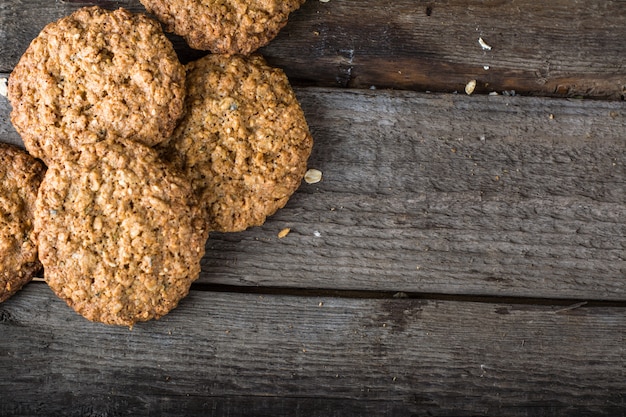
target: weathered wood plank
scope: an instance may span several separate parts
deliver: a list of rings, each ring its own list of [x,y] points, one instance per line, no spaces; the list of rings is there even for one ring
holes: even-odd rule
[[[193,291],[175,311],[159,321],[136,325],[132,330],[88,323],[55,297],[43,283],[32,283],[18,296],[0,305],[0,412],[3,416],[52,415],[187,415],[349,416],[391,414],[395,416],[506,415],[516,416],[571,415],[625,415],[624,342],[626,309],[588,306],[566,311],[559,307],[404,299],[352,299],[234,294]]]
[[[502,1],[468,1],[464,0],[432,1],[403,0],[390,2],[356,1],[307,2],[303,12],[294,16],[294,21],[287,33],[263,51],[275,63],[286,68],[290,77],[320,85],[339,85],[364,88],[371,86],[448,92],[461,91],[469,80],[477,79],[477,92],[512,90],[526,94],[623,98],[626,91],[626,69],[623,58],[626,48],[623,40],[626,36],[626,9],[623,1],[578,4],[571,0],[552,1],[548,4],[524,0]],[[477,42],[481,37],[493,49],[485,50]]]
[[[284,68],[294,83],[319,86],[376,87],[450,92],[461,91],[468,80],[477,79],[477,92],[513,90],[525,94],[623,99],[626,91],[626,68],[623,58],[626,54],[626,8],[623,0],[594,0],[590,1],[556,0],[548,4],[527,0],[495,1],[437,1],[399,0],[388,2],[371,0],[322,2],[310,0],[300,10],[292,14],[290,22],[273,42],[261,50],[271,63]],[[44,25],[86,5],[97,4],[110,8],[125,7],[134,11],[145,11],[138,0],[60,1],[31,0],[27,6],[20,0],[5,0],[0,7],[0,71],[9,72],[28,45]],[[179,37],[172,37],[183,62],[204,54],[189,49]],[[485,51],[477,42],[482,37],[493,49]]]
[[[304,184],[288,204],[262,227],[235,234],[213,234],[209,241],[200,283],[250,286],[368,290],[558,298],[624,300],[626,295],[626,105],[616,102],[544,99],[526,97],[433,95],[404,92],[302,88],[297,91],[317,143],[309,165],[322,170],[325,178],[316,185]],[[6,100],[0,100],[3,130],[8,132]],[[292,231],[284,240],[275,235],[286,226]]]
[[[201,282],[235,285],[383,290],[514,296],[624,299],[626,264],[626,109],[623,104],[505,97],[431,96],[397,92],[343,92],[307,89],[298,91],[317,142],[309,165],[324,171],[323,182],[313,185],[303,185],[287,206],[262,227],[238,234],[211,235]],[[275,236],[285,226],[292,230],[284,240]]]

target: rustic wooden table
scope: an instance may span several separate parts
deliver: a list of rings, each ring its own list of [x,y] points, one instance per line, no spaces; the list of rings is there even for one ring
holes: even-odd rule
[[[321,183],[302,186],[289,203],[263,226],[235,234],[213,234],[209,240],[202,275],[178,308],[161,320],[136,325],[132,330],[87,322],[55,297],[44,282],[34,282],[0,306],[0,416],[207,416],[330,416],[385,415],[400,416],[498,415],[626,415],[626,103],[626,0],[557,0],[546,3],[531,1],[308,0],[274,41],[261,51],[273,65],[284,68],[296,89],[316,142],[309,165],[324,172]],[[142,11],[139,1],[3,0],[0,6],[0,77],[6,78],[29,43],[46,24],[88,4]],[[0,97],[0,141],[22,144],[10,122],[7,98]],[[183,62],[202,56],[172,37]],[[463,93],[468,81],[477,80],[473,95]],[[283,228],[292,228],[285,238],[276,237]]]

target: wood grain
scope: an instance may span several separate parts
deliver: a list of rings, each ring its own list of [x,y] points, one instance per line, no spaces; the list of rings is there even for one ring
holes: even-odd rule
[[[534,297],[624,299],[626,228],[626,152],[626,115],[623,104],[506,97],[439,96],[397,92],[364,92],[308,89],[297,91],[317,142],[309,166],[322,170],[323,182],[303,186],[287,205],[262,227],[237,234],[213,234],[209,242],[201,282],[237,285],[371,290]],[[277,233],[287,226],[292,231],[285,239],[277,239]]]
[[[272,43],[261,50],[271,63],[284,69],[294,84],[333,87],[388,88],[446,92],[461,91],[469,80],[477,79],[477,93],[512,91],[523,94],[623,99],[626,92],[626,67],[623,58],[626,54],[626,8],[623,0],[593,0],[582,2],[571,0],[554,0],[548,5],[531,0],[460,1],[399,0],[391,2],[370,0],[321,2],[309,0],[302,8],[291,15],[289,23]],[[63,1],[37,0],[32,7],[24,7],[22,0],[4,0],[0,9],[0,71],[9,72],[30,42],[46,24],[84,6],[96,4],[109,8],[125,7],[138,13],[145,10],[138,0]],[[203,56],[204,52],[190,50],[179,37],[171,36],[183,62]],[[477,42],[481,37],[493,49],[485,51]]]
[[[234,234],[211,234],[199,283],[270,287],[419,292],[450,294],[613,300],[625,300],[626,250],[626,108],[623,103],[496,96],[428,95],[409,92],[301,88],[297,90],[316,142],[309,166],[322,170],[324,179],[316,185],[303,184],[287,205],[261,227]],[[7,101],[0,99],[1,131],[9,131]],[[292,231],[282,240],[276,236],[286,226]],[[20,141],[16,134],[6,134],[10,141]]]
[[[238,415],[372,415],[391,414],[395,416],[506,415],[624,415],[624,339],[626,318],[624,309],[589,307],[561,311],[556,307],[405,299],[353,299],[232,294],[193,291],[174,312],[156,322],[138,324],[131,330],[90,323],[74,313],[42,283],[31,284],[19,295],[0,305],[0,366],[4,371],[0,383],[0,415],[211,415],[215,416]]]

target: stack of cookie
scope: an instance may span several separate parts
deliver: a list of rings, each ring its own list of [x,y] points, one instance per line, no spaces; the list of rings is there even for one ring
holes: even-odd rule
[[[46,281],[56,294],[88,319],[112,324],[131,325],[137,321],[161,317],[177,305],[199,273],[208,230],[187,178],[162,161],[152,147],[168,139],[182,114],[185,94],[185,71],[157,22],[124,10],[111,12],[95,7],[82,9],[46,27],[31,44],[12,73],[9,84],[9,98],[13,107],[12,120],[30,154],[43,160],[49,166],[40,186],[34,212],[34,229],[39,245],[39,257],[44,267]]]
[[[33,180],[24,210],[23,223],[32,226],[23,233],[33,250],[24,256],[24,276],[18,284],[0,276],[8,298],[37,268],[37,243],[46,281],[55,293],[86,318],[103,323],[133,326],[135,322],[160,318],[176,306],[200,274],[200,263],[209,231],[239,231],[261,223],[283,205],[300,184],[313,143],[304,116],[284,73],[267,65],[262,58],[225,54],[210,55],[183,68],[157,21],[120,9],[113,12],[90,6],[47,26],[28,48],[9,79],[9,98],[13,107],[11,118],[30,154],[49,165],[44,177],[43,166],[29,155]],[[271,22],[284,21],[292,6],[276,6],[264,1],[279,17]],[[219,46],[241,44],[227,37]],[[255,36],[259,45],[268,41]],[[246,10],[236,6],[237,14]]]

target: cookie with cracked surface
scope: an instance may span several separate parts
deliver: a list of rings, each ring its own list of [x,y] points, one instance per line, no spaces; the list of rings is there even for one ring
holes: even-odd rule
[[[72,14],[47,25],[32,42],[9,77],[8,96],[12,106],[11,120],[23,139],[28,152],[50,164],[55,159],[64,158],[69,149],[113,137],[131,138],[147,145],[154,145],[169,137],[181,115],[184,99],[184,68],[158,22],[144,15],[132,13],[124,9],[108,11],[95,6],[80,9]]]
[[[270,42],[286,24],[290,13],[303,5],[306,0],[146,0],[141,0],[148,11],[156,15],[166,26],[166,30],[173,32],[183,37],[193,49],[208,50],[214,53],[225,54],[249,54]]]
[[[39,161],[18,147],[0,142],[0,302],[5,301],[30,281],[41,268],[38,258],[37,244],[33,228],[35,203],[39,187],[45,172],[45,166]]]
[[[191,284],[198,276],[207,237],[206,228],[187,179],[160,160],[155,150],[132,141],[108,139],[94,144],[84,145],[76,160],[51,165],[42,182],[35,209],[35,229],[38,238],[40,258],[44,268],[44,278],[54,292],[75,310],[89,320],[111,324],[132,326],[136,322],[160,318],[174,308],[188,292]]]
[[[176,163],[190,179],[196,194],[207,215],[209,230],[225,232],[239,231],[263,224],[267,217],[283,207],[301,183],[313,142],[304,114],[287,78],[282,70],[268,66],[261,56],[244,57],[240,56],[209,55],[187,65],[187,98],[185,115],[162,153]]]

